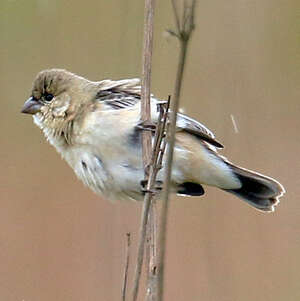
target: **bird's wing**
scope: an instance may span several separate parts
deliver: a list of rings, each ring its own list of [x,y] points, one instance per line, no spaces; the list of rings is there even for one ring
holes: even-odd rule
[[[134,106],[140,101],[141,89],[140,80],[135,78],[133,79],[128,79],[115,81],[109,80],[104,80],[98,83],[99,85],[99,90],[96,96],[96,100],[106,105],[106,109],[123,109]]]
[[[115,80],[117,81],[111,80],[103,80],[97,83],[100,91],[105,91],[110,90],[127,92],[127,93],[140,95],[141,94],[141,90],[140,79],[138,78],[131,78],[133,79]]]
[[[178,113],[177,118],[177,130],[180,131],[184,131],[200,139],[205,141],[218,148],[223,148],[222,144],[216,140],[214,134],[207,128],[204,125],[197,121],[182,114]]]
[[[108,80],[104,80],[99,83],[99,91],[97,94],[96,99],[101,102],[105,104],[107,109],[125,109],[134,106],[140,102],[141,94],[141,88],[139,79],[133,78],[135,79],[128,79],[116,81]],[[223,148],[223,145],[216,140],[214,134],[207,128],[202,124],[182,114],[178,113],[177,122],[177,130],[186,132],[218,148]]]

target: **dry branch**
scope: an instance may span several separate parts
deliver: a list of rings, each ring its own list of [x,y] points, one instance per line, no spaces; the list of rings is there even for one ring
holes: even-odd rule
[[[136,300],[138,292],[140,275],[143,261],[144,247],[146,235],[147,223],[147,218],[149,215],[149,210],[152,199],[157,192],[156,187],[156,178],[157,174],[162,167],[162,161],[165,149],[166,149],[166,139],[164,139],[166,134],[167,120],[170,101],[165,102],[158,103],[159,114],[155,134],[151,158],[149,166],[149,175],[145,192],[145,197],[144,202],[149,201],[149,207],[146,208],[147,211],[144,211],[145,205],[143,207],[143,216],[142,220],[141,229],[138,245],[138,255],[136,268],[136,272],[135,276],[134,281],[133,300]],[[154,230],[151,230],[151,228],[156,226],[153,224],[149,224],[149,233],[154,233]],[[151,240],[153,241],[154,234]],[[155,222],[153,218],[153,223]],[[154,290],[152,288],[152,293]]]
[[[151,66],[152,56],[153,34],[154,1],[155,0],[145,0],[145,8],[144,13],[145,17],[144,28],[143,63],[142,80],[141,105],[141,118],[142,124],[149,124],[151,120],[150,94],[151,82]],[[137,259],[134,277],[132,300],[136,301],[138,293],[141,272],[142,268],[144,251],[147,221],[152,195],[149,188],[149,192],[146,192],[145,195],[142,212],[141,223],[139,233],[138,250]],[[151,136],[151,132],[147,131],[143,131],[142,136],[143,157],[143,161],[145,172],[145,180],[148,181],[147,190],[150,183],[149,178],[149,167],[152,149]]]
[[[126,296],[128,279],[128,273],[130,257],[130,249],[131,239],[131,235],[130,233],[126,233],[126,243],[125,260],[125,265],[123,278],[122,295],[122,301],[124,301],[126,300]]]
[[[152,199],[152,203],[150,207],[149,214],[147,230],[147,247],[146,251],[147,277],[147,281],[146,296],[145,301],[155,301],[157,294],[157,288],[155,279],[156,275],[157,257],[157,229],[156,230],[157,225],[156,218],[157,220],[156,212],[157,214],[156,201]]]
[[[151,64],[153,37],[153,28],[154,0],[145,0],[144,46],[143,51],[143,62],[141,114],[141,125],[145,130],[142,135],[143,157],[143,161],[145,172],[145,180],[146,186],[139,235],[137,260],[134,277],[132,300],[137,301],[141,272],[143,263],[144,250],[147,230],[147,223],[152,200],[155,193],[156,176],[162,165],[164,152],[167,144],[165,137],[170,99],[168,102],[158,104],[159,116],[156,128],[153,146],[152,145],[151,125],[150,88]],[[162,300],[163,292],[163,280],[166,226],[168,203],[168,197],[170,189],[170,183],[171,171],[175,141],[176,121],[183,74],[188,43],[191,34],[194,27],[194,16],[195,0],[193,0],[191,7],[184,1],[184,8],[181,21],[174,1],[172,1],[175,17],[176,27],[176,31],[168,31],[179,39],[180,43],[180,53],[172,109],[170,130],[168,130],[168,156],[166,162],[166,170],[164,180],[164,189],[160,227],[158,233],[158,258],[156,258],[155,246],[150,245],[148,257],[149,261],[147,295],[147,300]],[[152,218],[150,226],[148,222],[148,233],[150,233],[151,239],[150,244],[154,244],[155,223]]]
[[[175,141],[176,125],[178,108],[184,70],[189,39],[194,28],[194,13],[196,0],[192,1],[190,7],[186,0],[184,2],[184,8],[181,22],[180,22],[178,10],[174,0],[172,0],[176,26],[176,31],[168,31],[178,38],[180,45],[180,52],[175,84],[174,95],[172,100],[171,109],[170,124],[168,134],[168,142],[169,144],[167,152],[166,166],[164,180],[164,187],[160,220],[160,225],[158,233],[158,287],[158,296],[157,300],[159,301],[163,300],[164,278],[164,268],[165,250],[166,242],[167,220],[170,187],[170,183],[174,151]]]

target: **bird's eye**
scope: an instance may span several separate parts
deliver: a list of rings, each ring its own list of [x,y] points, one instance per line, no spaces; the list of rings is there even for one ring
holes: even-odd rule
[[[45,101],[50,102],[53,98],[54,97],[53,94],[49,93],[45,93],[45,95],[43,97]]]

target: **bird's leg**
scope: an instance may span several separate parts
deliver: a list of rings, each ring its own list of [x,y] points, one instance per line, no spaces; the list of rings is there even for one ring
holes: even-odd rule
[[[156,103],[157,106],[164,105],[168,104],[168,101],[164,100],[158,100]]]
[[[155,132],[156,128],[156,124],[150,121],[143,121],[139,123],[136,126],[137,129],[140,130],[145,130],[153,132]]]
[[[144,195],[145,193],[149,192],[154,194],[160,192],[163,188],[163,182],[158,180],[155,181],[154,188],[149,190],[147,188],[148,181],[147,180],[143,180],[140,182],[141,188],[141,190]]]

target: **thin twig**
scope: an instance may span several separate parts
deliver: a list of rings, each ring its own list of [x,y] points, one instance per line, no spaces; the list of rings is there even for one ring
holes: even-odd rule
[[[125,264],[123,280],[122,293],[122,301],[126,301],[126,295],[128,279],[128,272],[130,257],[130,249],[131,239],[131,235],[130,233],[126,233],[127,241],[125,255]]]
[[[164,188],[162,200],[162,206],[160,220],[160,225],[158,233],[158,296],[157,301],[163,301],[164,277],[164,264],[166,240],[166,233],[168,206],[169,202],[170,184],[171,175],[175,141],[177,114],[179,106],[179,101],[185,64],[189,39],[194,28],[194,20],[195,0],[193,0],[191,5],[188,9],[185,1],[184,8],[183,19],[180,26],[180,22],[178,19],[178,12],[174,0],[172,0],[174,11],[175,20],[177,28],[177,33],[174,35],[179,38],[180,46],[180,52],[177,72],[174,92],[174,96],[172,102],[171,109],[170,124],[168,134],[168,144],[166,167],[164,178]]]
[[[170,1],[172,2],[172,5],[175,18],[176,27],[178,32],[180,32],[181,31],[180,24],[179,16],[177,7],[175,1],[175,0]]]

